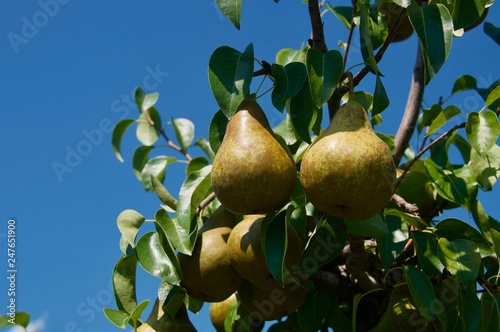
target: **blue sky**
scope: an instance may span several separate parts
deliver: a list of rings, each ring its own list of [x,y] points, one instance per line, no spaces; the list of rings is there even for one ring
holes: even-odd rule
[[[151,219],[160,204],[153,194],[144,191],[132,172],[131,163],[132,152],[138,145],[131,130],[126,135],[122,146],[125,163],[121,164],[111,150],[111,126],[124,117],[136,118],[137,110],[130,102],[134,88],[141,85],[147,92],[160,92],[157,108],[164,119],[183,117],[191,119],[196,127],[195,137],[207,137],[209,121],[218,108],[210,90],[207,77],[208,58],[217,47],[225,45],[242,50],[252,41],[256,57],[272,63],[277,52],[283,48],[298,48],[310,35],[307,7],[300,1],[286,1],[276,4],[271,0],[244,1],[241,31],[237,31],[219,12],[214,1],[195,2],[181,1],[97,1],[55,0],[25,1],[5,0],[0,3],[0,207],[0,269],[7,270],[6,242],[7,220],[16,220],[16,257],[17,261],[16,300],[18,310],[30,312],[33,322],[29,331],[120,331],[101,314],[104,307],[116,308],[110,286],[111,275],[114,265],[121,255],[118,245],[120,234],[116,226],[116,217],[123,209],[134,209]],[[455,79],[462,74],[474,75],[483,88],[500,77],[500,67],[496,65],[500,48],[479,29],[453,40],[452,54],[434,81],[427,88],[425,98],[429,104],[437,101],[440,95],[447,96]],[[405,103],[416,50],[416,36],[406,42],[392,45],[379,67],[388,78],[383,80],[392,103],[383,114],[384,123],[380,130],[394,135]],[[346,40],[347,32],[330,12],[325,18],[328,48],[336,50],[338,40]],[[138,278],[138,300],[154,298],[159,281],[141,271]],[[481,109],[482,103],[476,95],[464,93],[449,100],[468,112]],[[165,184],[173,194],[177,192],[185,171],[180,163],[168,168]],[[498,219],[500,212],[493,198],[499,196],[498,188],[483,197],[486,211]],[[207,306],[193,320],[200,331],[210,330]],[[266,99],[261,102],[272,124],[277,125],[282,117]],[[4,308],[8,300],[6,279],[0,278],[0,307]],[[351,66],[360,61],[359,42],[353,42]],[[499,25],[500,10],[494,4],[488,20]],[[372,78],[367,78],[359,88],[372,92],[374,87]],[[67,172],[55,172],[54,163],[65,164]],[[182,157],[174,151],[166,151],[175,157]],[[192,155],[201,154],[193,148]]]

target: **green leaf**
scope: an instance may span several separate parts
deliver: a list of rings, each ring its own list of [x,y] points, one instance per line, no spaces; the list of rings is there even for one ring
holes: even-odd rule
[[[490,107],[493,103],[500,99],[500,86],[495,87],[488,96],[485,103],[484,108]]]
[[[500,257],[500,232],[494,229],[491,229],[491,237],[495,251],[497,257]]]
[[[336,50],[327,51],[325,54],[320,53],[318,50],[311,48],[307,51],[306,62],[307,71],[312,98],[317,108],[322,107],[330,98],[333,94],[342,73],[343,61],[341,53]]]
[[[417,308],[419,309],[420,313],[427,323],[431,320],[434,314],[435,310],[435,296],[433,287],[431,282],[425,273],[424,273],[419,269],[413,266],[404,266],[403,270],[407,281],[410,292]]]
[[[416,251],[419,264],[423,271],[428,275],[433,275],[440,274],[443,270],[444,266],[439,259],[437,255],[437,239],[435,235],[427,232],[413,231],[411,235],[415,243]]]
[[[160,116],[157,110],[153,106],[146,111],[140,114],[138,121],[137,119],[136,137],[143,145],[150,146],[154,144],[158,140],[159,136],[157,130],[161,125],[161,121]]]
[[[131,119],[122,119],[117,123],[113,129],[112,136],[112,147],[115,154],[115,155],[120,162],[124,161],[122,156],[120,147],[121,145],[121,140],[125,131],[131,124],[135,122],[135,120]]]
[[[472,1],[466,0],[456,0],[447,4],[447,5],[453,17],[454,29],[456,30],[468,27],[480,18],[486,6],[487,0],[476,0]]]
[[[458,219],[452,218],[447,218],[437,223],[435,227],[437,230],[450,229],[456,231],[461,235],[460,238],[468,239],[474,242],[478,247],[480,251],[482,257],[490,256],[493,252],[491,246],[483,235],[475,228],[471,226],[465,222]],[[447,237],[448,240],[454,240],[453,238]]]
[[[486,35],[487,35],[491,38],[499,45],[500,45],[500,27],[497,26],[489,22],[485,22],[483,26],[483,29]]]
[[[135,307],[133,311],[130,315],[130,320],[136,322],[140,320],[140,316],[142,312],[146,309],[150,302],[149,300],[144,300]]]
[[[478,331],[477,328],[481,321],[482,311],[481,304],[476,294],[475,287],[467,287],[462,291],[461,296],[457,299],[458,301],[460,317],[460,322],[463,328],[462,331]]]
[[[196,157],[190,160],[186,168],[186,175],[189,175],[191,172],[199,170],[208,165],[209,165],[209,161],[204,157],[200,156],[201,157]]]
[[[387,228],[389,232],[376,238],[378,252],[382,261],[383,266],[385,269],[389,268],[399,255],[407,243],[409,235],[408,232],[408,225],[399,217],[392,215],[386,215],[385,218]]]
[[[152,183],[152,188],[155,192],[162,203],[164,204],[174,212],[177,206],[177,201],[168,191],[163,185],[155,176],[151,175],[150,174],[151,185]]]
[[[320,331],[324,321],[327,316],[329,310],[331,306],[331,301],[329,295],[324,292],[317,291],[315,292],[310,292],[302,305],[298,308],[298,313],[300,321],[304,323],[307,328],[307,331]]]
[[[142,215],[134,210],[128,209],[121,212],[117,218],[117,224],[118,228],[126,241],[133,247],[135,247],[135,238],[141,225],[144,223],[145,219]]]
[[[438,242],[438,257],[448,271],[460,281],[463,285],[470,286],[475,282],[478,275],[481,264],[481,257],[478,248],[474,242],[464,239],[457,239],[450,241],[445,238],[440,238]]]
[[[450,105],[440,112],[437,117],[433,120],[426,134],[426,136],[430,136],[438,130],[452,118],[457,115],[461,114],[461,110],[456,106],[452,105]]]
[[[347,227],[348,234],[363,236],[375,236],[375,237],[390,233],[382,217],[378,213],[372,217],[368,219],[360,221],[358,220],[344,220]]]
[[[380,74],[374,54],[374,48],[372,42],[369,26],[370,22],[369,18],[369,11],[370,5],[369,0],[362,0],[358,2],[360,18],[359,24],[361,52],[365,63],[372,72],[380,76]]]
[[[185,229],[181,227],[177,222],[175,218],[173,219],[170,218],[165,210],[159,209],[155,215],[155,221],[160,227],[163,231],[165,235],[175,248],[180,252],[187,255],[191,255],[193,247],[193,243],[190,239],[190,233]]]
[[[153,93],[145,95],[142,101],[141,108],[141,112],[145,112],[146,111],[155,105],[159,97],[159,93],[158,92],[154,92],[156,93]]]
[[[491,232],[492,228],[489,220],[489,216],[486,213],[480,201],[476,200],[471,205],[471,213],[475,223],[484,236],[490,243],[494,243],[493,241]],[[495,250],[498,248],[494,245]]]
[[[178,311],[183,305],[186,298],[188,298],[186,290],[183,288],[175,285],[171,285],[165,282],[162,282],[159,289],[159,298],[162,304],[162,308],[170,317],[175,317]]]
[[[334,7],[330,5],[331,4],[327,2],[327,8],[332,12],[347,29],[350,29],[350,25],[352,20],[352,14],[353,8],[350,6],[336,6]]]
[[[298,136],[307,143],[311,143],[311,137],[310,130],[312,129],[312,125],[315,121],[315,117],[320,110],[317,108],[312,99],[311,93],[308,81],[306,81],[298,94],[291,98],[289,110],[291,121]]]
[[[321,267],[331,261],[341,253],[346,243],[347,233],[343,222],[331,216],[327,216],[319,221],[309,239],[301,256],[299,266],[301,266],[310,276],[317,272]]]
[[[281,112],[284,110],[287,101],[301,91],[302,88],[307,77],[307,73],[305,65],[300,62],[292,62],[284,66],[273,64],[272,67],[273,76],[275,80],[275,86],[272,93],[272,100],[273,106]]]
[[[466,185],[464,180],[460,178],[455,176],[451,171],[441,169],[431,158],[427,158],[424,162],[425,167],[429,175],[432,180],[439,195],[448,200],[455,203],[461,205],[466,203],[467,189]]]
[[[412,0],[411,4],[407,9],[410,20],[417,34],[423,52],[425,71],[425,84],[428,84],[431,80],[441,68],[447,59],[451,48],[453,33],[453,22],[451,14],[443,4],[430,4],[420,7],[416,0]]]
[[[480,156],[484,156],[495,144],[500,133],[500,127],[497,115],[493,111],[487,110],[479,112],[472,112],[467,116],[466,129],[467,136],[473,148]]]
[[[277,53],[276,58],[276,63],[282,66],[285,66],[290,63],[295,62],[300,62],[304,64],[306,63],[306,53],[304,49],[298,49],[284,48],[286,49],[282,49]]]
[[[166,246],[162,245],[158,232],[150,232],[143,235],[138,241],[136,247],[136,252],[139,264],[150,274],[171,284],[178,285],[181,279],[181,276],[172,261],[177,259],[174,251],[167,253],[163,250]]]
[[[181,118],[171,120],[178,143],[179,142],[182,152],[186,153],[187,149],[191,144],[194,138],[194,131],[195,127],[192,121],[188,120],[190,119]]]
[[[472,90],[477,88],[477,81],[473,76],[469,75],[462,75],[455,81],[452,90],[452,94],[467,90]]]
[[[240,28],[241,11],[242,5],[242,0],[216,0],[216,3],[223,15],[239,30]]]
[[[500,146],[495,144],[484,156],[479,155],[474,149],[471,150],[470,163],[472,168],[476,174],[477,180],[482,190],[486,191],[490,190],[500,176]]]
[[[483,293],[480,303],[481,304],[482,314],[480,322],[477,331],[486,332],[498,332],[498,328],[500,325],[500,296],[496,295],[494,296],[488,293]]]
[[[18,311],[17,313],[16,311],[15,321],[14,319],[15,325],[21,326],[25,328],[27,327],[30,320],[30,317],[28,313],[20,311]],[[11,319],[13,319],[9,316],[3,315],[5,316],[0,316],[0,328],[2,328],[8,326],[12,326]]]
[[[113,289],[118,310],[128,313],[132,313],[137,304],[136,289],[136,276],[137,258],[135,254],[129,256],[123,255],[115,265],[112,277]]]
[[[139,146],[134,152],[132,160],[132,165],[134,173],[138,180],[142,180],[142,171],[147,162],[148,162],[149,156],[150,151],[154,149],[154,146],[146,146],[142,145],[144,146]]]
[[[220,110],[215,113],[210,123],[209,130],[209,142],[212,150],[216,154],[223,140],[228,122],[226,115]]]
[[[104,308],[103,310],[105,315],[111,323],[112,323],[118,327],[124,329],[127,325],[130,319],[130,315],[126,313],[121,311],[109,308]]]
[[[211,147],[209,143],[204,137],[200,138],[195,141],[195,145],[202,149],[212,162],[214,160],[215,156],[215,154]]]
[[[195,171],[186,177],[180,189],[179,197],[176,212],[177,210],[177,221],[180,226],[189,233],[191,233],[191,222],[195,213],[196,209],[204,198],[212,191],[210,179],[211,165],[209,165],[197,171]]]
[[[135,89],[134,96],[134,100],[136,103],[138,107],[140,113],[142,113],[143,108],[142,105],[144,101],[146,94],[144,90],[140,87],[138,87]]]
[[[420,230],[426,229],[427,225],[425,221],[418,217],[413,215],[394,208],[389,208],[384,211],[385,216],[396,216],[407,223],[409,225],[411,225]]]
[[[471,146],[469,142],[455,131],[454,132],[450,134],[450,135],[446,141],[446,147],[447,151],[449,150],[449,146],[452,144],[457,148],[462,157],[463,161],[464,164],[468,164],[470,159],[471,153]]]
[[[417,129],[419,134],[421,133],[424,128],[430,126],[431,124],[434,120],[442,111],[442,107],[438,104],[434,104],[429,108],[424,108],[422,113],[419,116],[417,124]]]
[[[383,111],[389,106],[390,102],[384,86],[380,78],[380,75],[376,75],[376,84],[374,93],[373,98],[373,103],[372,116],[379,114]]]
[[[211,56],[209,62],[209,83],[215,98],[222,111],[228,119],[233,116],[241,102],[248,93],[253,74],[254,64],[254,59],[253,44],[249,44],[243,53],[227,46],[223,46],[216,49]]]
[[[171,163],[177,161],[177,159],[172,157],[164,156],[156,156],[148,161],[145,165],[142,170],[141,177],[142,184],[145,190],[150,191],[154,188],[151,182],[151,176],[155,177],[162,183],[163,183],[167,166]]]
[[[294,207],[289,205],[288,209],[281,212],[273,218],[267,217],[262,221],[261,228],[261,237],[260,237],[263,250],[265,255],[266,263],[270,271],[273,276],[281,286],[284,286],[284,280],[286,268],[284,263],[286,250],[288,245],[288,238],[287,234],[288,222],[289,217],[293,211]]]

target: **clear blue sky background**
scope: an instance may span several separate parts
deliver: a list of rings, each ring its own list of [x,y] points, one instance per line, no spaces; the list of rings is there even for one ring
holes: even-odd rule
[[[27,1],[5,0],[0,3],[0,266],[1,276],[7,275],[6,235],[8,219],[16,219],[17,235],[17,309],[31,313],[33,324],[30,331],[120,331],[101,314],[104,307],[116,308],[110,286],[111,274],[115,263],[121,255],[118,245],[120,234],[116,226],[116,217],[124,209],[134,209],[151,219],[160,205],[155,195],[144,191],[132,173],[131,156],[137,145],[132,130],[126,134],[123,144],[124,165],[116,159],[110,146],[111,126],[124,117],[136,117],[137,111],[130,102],[134,88],[141,85],[147,92],[157,91],[161,94],[157,107],[164,119],[183,117],[191,119],[196,127],[196,137],[207,137],[209,120],[218,109],[209,87],[207,76],[208,58],[217,47],[227,45],[242,50],[253,41],[256,57],[272,63],[277,52],[283,48],[297,48],[308,39],[310,32],[307,6],[297,0],[276,4],[271,0],[244,1],[241,31],[237,31],[219,12],[214,1],[99,1],[53,0]],[[453,42],[452,54],[436,79],[428,86],[425,99],[430,104],[449,94],[454,80],[462,74],[472,74],[483,87],[500,78],[499,47],[478,28]],[[387,77],[384,82],[392,104],[384,113],[384,125],[380,130],[394,135],[405,104],[416,47],[416,36],[390,47],[380,67]],[[347,31],[330,12],[324,19],[329,49],[336,49],[338,40],[346,40]],[[141,271],[138,281],[139,300],[155,298],[158,280]],[[467,112],[481,109],[482,101],[473,93],[463,93],[450,100]],[[176,194],[184,175],[183,165],[173,165],[167,172],[166,187]],[[498,193],[497,189],[483,200],[488,213],[500,219],[500,211],[495,202]],[[201,332],[211,330],[207,312],[208,304],[193,320]],[[269,97],[261,102],[274,126],[283,117],[270,106]],[[0,277],[0,315],[8,302],[6,279]],[[361,60],[357,39],[353,44],[351,66]],[[498,5],[494,5],[488,20],[500,26]],[[68,151],[89,148],[79,159],[68,160]],[[66,164],[71,171],[57,175],[53,163]],[[360,88],[373,91],[373,80],[367,78]],[[8,37],[14,34],[26,39],[15,46]],[[350,3],[346,1],[331,1],[334,5]],[[30,30],[28,24],[37,23],[36,30]],[[200,151],[193,148],[192,155],[198,155]],[[174,157],[182,156],[167,150]],[[464,220],[471,221],[467,215],[462,215]]]

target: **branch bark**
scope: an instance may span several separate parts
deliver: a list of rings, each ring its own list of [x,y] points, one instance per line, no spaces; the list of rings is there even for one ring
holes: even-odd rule
[[[320,7],[318,1],[319,0],[308,0],[308,6],[310,18],[312,29],[312,37],[310,42],[312,43],[311,47],[319,51],[323,54],[327,52],[327,48],[324,37],[324,33],[323,24],[320,11]]]
[[[419,42],[418,44],[416,59],[412,77],[412,81],[404,114],[394,140],[394,149],[393,158],[396,165],[398,166],[413,134],[421,106],[425,86],[424,77],[424,67],[422,50]]]

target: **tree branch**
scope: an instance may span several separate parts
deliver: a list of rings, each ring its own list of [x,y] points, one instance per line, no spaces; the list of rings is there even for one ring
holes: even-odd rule
[[[417,205],[412,203],[407,202],[404,198],[397,194],[393,194],[391,200],[396,203],[398,207],[402,208],[404,211],[410,214],[417,216],[419,215],[419,209]]]
[[[419,42],[418,45],[416,59],[412,77],[412,81],[404,114],[394,140],[394,150],[393,157],[396,167],[400,162],[413,134],[418,116],[420,110],[425,86],[424,77],[424,68],[422,51]]]
[[[312,30],[312,37],[310,42],[312,43],[311,47],[319,51],[323,54],[327,52],[327,48],[324,37],[323,23],[322,20],[318,0],[309,0],[308,3],[309,13],[311,22]]]

